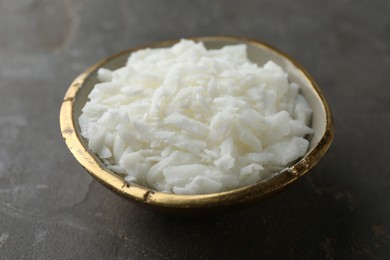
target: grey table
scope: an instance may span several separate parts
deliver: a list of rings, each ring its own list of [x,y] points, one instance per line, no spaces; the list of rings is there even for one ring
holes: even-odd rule
[[[256,259],[390,259],[390,1],[355,1],[272,0],[264,1],[134,1],[72,0],[66,1],[0,0],[0,259],[161,259]],[[212,218],[190,219],[166,216],[143,210],[123,200],[106,189],[85,173],[68,151],[61,137],[58,120],[59,108],[66,89],[74,77],[90,65],[111,54],[133,46],[167,39],[204,35],[237,35],[260,39],[287,52],[307,68],[322,88],[333,110],[336,128],[335,140],[329,152],[312,172],[280,195],[237,213]]]

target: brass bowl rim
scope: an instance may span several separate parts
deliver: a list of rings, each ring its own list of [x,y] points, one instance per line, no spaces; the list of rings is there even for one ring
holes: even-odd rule
[[[324,133],[316,145],[307,152],[301,159],[272,178],[247,186],[223,192],[217,193],[194,195],[182,195],[165,193],[149,189],[133,183],[128,183],[121,177],[104,168],[104,166],[96,156],[84,146],[76,126],[77,121],[73,117],[73,105],[77,97],[78,90],[81,88],[85,80],[101,67],[109,61],[123,55],[128,55],[137,50],[145,48],[153,48],[171,45],[179,41],[180,39],[159,42],[128,49],[108,57],[91,66],[77,77],[71,84],[65,95],[60,112],[60,124],[62,135],[70,151],[87,172],[100,182],[113,191],[126,198],[153,208],[176,208],[176,209],[224,207],[232,205],[246,203],[265,198],[283,189],[287,186],[294,182],[315,166],[329,148],[334,136],[333,121],[330,109],[320,89],[317,84],[305,69],[291,57],[279,50],[263,42],[256,40],[242,37],[230,36],[207,36],[201,37],[186,38],[198,41],[222,41],[241,42],[254,45],[267,50],[273,52],[291,62],[310,83],[312,88],[319,99],[325,112],[326,124]]]

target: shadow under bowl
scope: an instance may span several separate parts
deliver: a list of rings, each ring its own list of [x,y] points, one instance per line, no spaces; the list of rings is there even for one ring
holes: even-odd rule
[[[81,111],[88,99],[88,95],[97,82],[97,70],[102,67],[113,70],[125,66],[128,56],[134,51],[145,48],[154,48],[169,47],[178,42],[179,40],[161,42],[124,51],[109,57],[92,66],[76,78],[68,89],[63,101],[60,114],[60,124],[63,137],[69,149],[81,165],[97,180],[111,190],[126,199],[148,208],[175,214],[201,214],[230,209],[256,202],[279,192],[300,178],[318,163],[328,149],[333,139],[333,124],[330,109],[320,89],[303,67],[286,55],[272,47],[259,41],[236,37],[213,36],[192,38],[192,40],[204,42],[206,48],[211,49],[220,48],[227,45],[243,44],[247,45],[248,58],[259,65],[264,65],[267,61],[272,60],[288,72],[289,80],[295,82],[301,86],[301,92],[313,110],[311,126],[315,132],[309,137],[309,148],[306,154],[292,165],[269,179],[244,187],[224,192],[198,195],[181,195],[164,193],[152,190],[133,183],[128,183],[120,176],[107,169],[100,159],[89,149],[87,141],[81,136],[78,121]]]

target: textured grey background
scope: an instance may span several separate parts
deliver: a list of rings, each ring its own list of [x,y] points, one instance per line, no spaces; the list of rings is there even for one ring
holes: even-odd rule
[[[390,89],[390,1],[354,1],[285,0],[251,1],[174,1],[32,0],[0,0],[0,259],[7,259],[128,259],[217,259],[251,259],[260,257],[264,259],[390,259]],[[118,197],[90,178],[70,154],[60,135],[58,119],[59,109],[64,93],[74,77],[90,65],[111,54],[130,47],[161,40],[199,35],[237,35],[260,39],[277,47],[293,56],[309,70],[322,88],[333,110],[336,127],[335,140],[328,154],[312,172],[279,196],[260,203],[245,211],[224,216],[200,219],[186,219],[164,216],[138,208]]]

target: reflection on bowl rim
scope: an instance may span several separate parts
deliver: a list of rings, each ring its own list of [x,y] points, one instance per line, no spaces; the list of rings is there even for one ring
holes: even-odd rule
[[[290,57],[278,50],[260,41],[240,37],[222,36],[212,36],[208,37],[203,37],[189,38],[198,41],[239,41],[247,43],[267,49],[288,60],[307,78],[316,94],[322,102],[322,105],[325,112],[326,122],[325,131],[318,143],[305,154],[301,159],[291,166],[267,180],[248,186],[236,189],[218,193],[195,195],[185,195],[171,194],[155,191],[132,183],[128,183],[121,177],[106,169],[99,159],[82,144],[81,137],[77,132],[76,121],[73,117],[73,105],[78,91],[88,77],[109,61],[123,55],[127,55],[137,50],[149,47],[153,48],[172,45],[180,40],[166,41],[130,49],[124,51],[113,55],[91,66],[74,80],[67,91],[62,104],[60,115],[60,122],[62,135],[69,149],[81,165],[95,178],[107,187],[123,197],[152,208],[181,211],[185,209],[197,209],[222,208],[239,204],[242,204],[265,198],[281,190],[299,178],[311,169],[318,162],[328,149],[333,139],[333,125],[331,111],[325,99],[318,86],[305,69]]]

